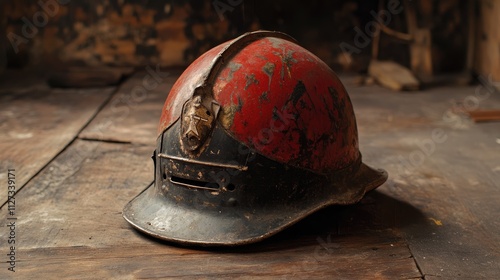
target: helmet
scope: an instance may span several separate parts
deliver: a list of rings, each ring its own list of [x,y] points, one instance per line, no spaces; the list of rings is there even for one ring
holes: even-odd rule
[[[172,87],[163,108],[158,130],[157,146],[153,156],[155,163],[155,178],[153,183],[125,206],[123,216],[136,229],[161,239],[188,244],[205,246],[246,244],[261,240],[278,232],[317,210],[333,204],[351,204],[360,200],[364,194],[385,182],[388,174],[383,170],[375,170],[362,163],[358,145],[357,127],[352,104],[346,91],[334,72],[320,59],[297,44],[293,38],[280,32],[259,31],[248,33],[215,47],[201,56],[188,67]]]

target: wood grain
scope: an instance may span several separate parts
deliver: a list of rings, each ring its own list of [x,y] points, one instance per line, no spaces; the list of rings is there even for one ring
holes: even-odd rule
[[[357,89],[351,96],[357,114],[360,134],[361,152],[368,163],[385,168],[389,172],[390,180],[380,188],[380,192],[410,205],[420,212],[419,216],[396,204],[394,211],[395,229],[403,234],[423,274],[448,279],[495,279],[500,272],[500,224],[497,217],[500,212],[500,160],[498,139],[499,123],[474,124],[465,116],[453,114],[453,100],[460,101],[472,98],[478,87],[454,87],[436,88],[410,95],[396,95],[372,88]],[[500,97],[492,95],[486,100],[482,100],[479,105],[500,106]],[[439,131],[442,136],[433,140],[434,131]]]
[[[131,67],[78,67],[74,66],[72,67],[63,67],[51,73],[47,80],[48,84],[52,87],[69,88],[86,88],[97,87],[114,86],[118,84],[133,73],[134,69]]]
[[[156,143],[157,132],[157,127],[161,113],[161,110],[171,87],[179,75],[178,70],[162,71],[161,76],[157,80],[151,77],[150,71],[145,71],[137,73],[123,84],[110,102],[79,136],[84,139],[90,139],[130,143],[145,144],[152,146]]]
[[[160,110],[163,103],[140,102],[112,128],[102,130],[102,138],[78,138],[46,166],[15,196],[18,204],[18,258],[16,278],[26,279],[36,275],[40,278],[105,279],[179,278],[190,279],[276,279],[299,278],[322,279],[485,279],[496,279],[500,271],[500,225],[497,218],[500,211],[500,158],[498,152],[500,123],[495,122],[476,124],[461,115],[454,115],[453,105],[474,95],[477,87],[447,87],[435,88],[409,95],[396,94],[382,87],[353,87],[346,82],[354,106],[360,135],[360,147],[364,161],[371,165],[387,169],[391,179],[356,205],[329,208],[316,213],[274,237],[257,244],[234,248],[217,248],[209,250],[177,246],[171,243],[154,240],[132,229],[120,216],[123,206],[153,181],[151,154],[153,144],[126,134],[125,128],[134,126],[142,114],[150,114],[152,108]],[[120,113],[107,106],[91,123],[94,127],[108,120],[118,120]],[[500,97],[492,95],[478,104],[500,108]],[[156,123],[154,119],[150,128],[138,128],[143,138],[149,138]],[[138,76],[125,84],[130,88],[143,81]],[[0,270],[0,280],[13,276],[5,268]],[[0,240],[5,240],[8,234],[4,227],[0,231]],[[437,128],[441,133],[441,138],[432,137]],[[30,114],[25,122],[36,122]],[[421,159],[414,155],[423,154]]]
[[[497,82],[500,81],[500,64],[497,62],[500,61],[500,53],[499,49],[500,37],[500,32],[498,28],[498,20],[500,16],[500,2],[496,1],[482,0],[478,2],[477,0],[479,13],[477,16],[477,26],[475,42],[476,44],[474,49],[475,51],[474,69],[480,74],[490,78],[496,88],[500,90],[500,84]]]
[[[115,88],[77,90],[73,89],[65,90],[51,90],[41,79],[31,78],[24,78],[25,73],[7,73],[0,82],[0,151],[0,180],[5,181],[8,167],[16,169],[16,187],[18,191],[32,177],[73,140],[79,132],[94,115],[111,94]],[[6,201],[7,191],[1,191],[0,200],[2,204]]]
[[[315,215],[301,223],[265,242],[245,247],[208,250],[178,247],[165,242],[159,242],[136,232],[121,217],[122,206],[152,181],[152,164],[149,147],[91,141],[77,140],[30,182],[16,198],[21,208],[18,215],[18,271],[16,277],[35,275],[42,278],[98,278],[102,279],[183,278],[285,278],[289,277],[312,278],[366,278],[385,279],[393,277],[404,278],[419,278],[420,274],[405,243],[377,215],[389,211],[377,211],[386,204],[377,204],[372,197],[355,206],[330,208]],[[4,268],[0,273],[0,278],[7,276],[8,271]],[[380,194],[374,194],[384,200],[392,200]],[[7,232],[2,231],[2,240]]]
[[[168,279],[172,278],[191,279],[277,279],[293,278],[308,279],[389,279],[393,278],[404,279],[418,279],[419,275],[404,244],[400,243],[388,244],[379,239],[371,237],[357,239],[351,238],[339,238],[336,242],[336,248],[329,253],[325,249],[316,250],[318,245],[310,245],[293,249],[251,253],[239,252],[207,252],[163,246],[155,244],[147,246],[142,245],[92,249],[87,247],[43,249],[28,250],[23,252],[31,257],[23,263],[19,275],[38,275],[43,278],[57,277],[70,278],[86,278],[90,275],[95,279]],[[320,257],[315,257],[315,252],[319,252]],[[373,249],[373,244],[377,244],[377,250]],[[358,246],[352,247],[353,241]]]

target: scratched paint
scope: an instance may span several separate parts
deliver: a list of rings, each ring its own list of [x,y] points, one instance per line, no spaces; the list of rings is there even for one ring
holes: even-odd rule
[[[158,133],[162,132],[172,124],[179,118],[184,103],[193,95],[195,88],[199,87],[203,82],[204,75],[208,74],[212,66],[212,60],[227,43],[226,44],[222,44],[210,50],[201,56],[190,65],[183,73],[174,84],[166,100],[163,108],[159,126],[158,127]]]
[[[226,68],[221,71],[214,86],[214,96],[224,109],[238,106],[239,110],[229,109],[223,110],[227,114],[232,114],[230,122],[223,123],[226,129],[238,140],[254,148],[267,157],[300,167],[316,170],[327,170],[343,168],[353,163],[359,156],[356,124],[351,103],[343,86],[331,69],[317,57],[294,43],[278,38],[264,38],[248,45],[231,59],[231,62],[244,65],[236,71]],[[286,119],[276,118],[277,110]],[[227,79],[231,74],[231,81],[226,83]],[[252,83],[248,83],[250,76]]]
[[[332,70],[318,58],[300,46],[284,39],[267,37],[255,40],[236,52],[228,61],[223,63],[214,80],[210,82],[210,92],[215,101],[221,105],[221,112],[218,117],[218,122],[237,140],[251,147],[266,157],[298,167],[324,172],[348,167],[358,159],[359,155],[356,123],[351,102],[342,84]],[[215,59],[231,41],[214,48],[203,55],[189,66],[174,85],[165,103],[159,127],[160,134],[179,118],[182,106],[193,94],[213,68]]]

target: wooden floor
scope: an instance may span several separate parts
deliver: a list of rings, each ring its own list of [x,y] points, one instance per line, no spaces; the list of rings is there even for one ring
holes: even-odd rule
[[[350,279],[499,279],[500,269],[500,122],[476,124],[451,112],[463,107],[500,108],[500,94],[489,94],[481,86],[461,87],[436,87],[420,92],[401,94],[375,86],[355,87],[348,76],[343,79],[351,95],[358,121],[361,149],[366,163],[389,170],[390,180],[358,204],[344,207],[332,207],[315,214],[289,229],[264,242],[239,248],[207,250],[181,247],[149,238],[132,229],[120,214],[124,205],[153,181],[151,154],[155,143],[156,127],[164,100],[178,73],[172,73],[154,90],[140,91],[145,72],[138,72],[118,87],[95,89],[50,89],[43,80],[23,73],[8,73],[0,78],[0,193],[4,227],[0,228],[0,279],[88,279],[201,278]],[[11,216],[6,203],[8,194],[7,169],[15,169],[15,209]],[[9,237],[15,240],[15,273],[8,270],[12,244],[8,244]],[[11,231],[7,225],[15,221],[15,230]]]

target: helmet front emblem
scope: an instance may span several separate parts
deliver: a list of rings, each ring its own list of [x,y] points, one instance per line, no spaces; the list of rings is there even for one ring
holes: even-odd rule
[[[181,141],[185,149],[190,153],[199,152],[200,148],[206,143],[212,131],[220,108],[219,104],[212,100],[203,100],[201,96],[195,96],[188,100],[183,106],[182,112],[181,135]]]

